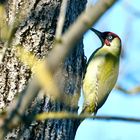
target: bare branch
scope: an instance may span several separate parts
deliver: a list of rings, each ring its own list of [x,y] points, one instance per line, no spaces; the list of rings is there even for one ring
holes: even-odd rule
[[[76,119],[81,120],[81,123],[84,119],[88,119],[86,118],[91,119],[101,120],[112,121],[123,121],[127,122],[140,123],[140,118],[129,117],[115,116],[104,115],[96,116],[92,116],[89,114],[83,114],[79,115],[75,113],[63,112],[43,112],[45,113],[41,113],[35,116],[35,120],[38,121],[43,121],[49,119],[54,119],[52,120],[57,119]],[[14,125],[13,125],[9,127],[15,128],[17,125],[18,124]],[[28,122],[32,120],[30,119],[29,119]],[[28,116],[25,118],[28,119]],[[2,135],[1,133],[0,136]]]
[[[103,116],[105,115],[99,116],[92,116],[89,114],[82,114],[80,115],[72,113],[66,112],[48,112],[50,113],[45,112],[37,115],[36,116],[36,120],[40,120],[39,121],[47,119],[83,119],[88,118],[93,119],[104,120],[108,120],[123,121],[136,122],[140,122],[140,118],[125,117],[115,116]]]
[[[62,33],[65,20],[65,18],[67,7],[68,0],[62,0],[60,12],[59,16],[56,30],[56,34],[55,38],[57,41],[61,40],[61,37]]]
[[[116,85],[115,88],[116,89],[124,93],[129,94],[133,94],[131,95],[138,94],[140,93],[140,86],[133,87],[133,88],[128,90],[119,85]]]
[[[15,45],[15,49],[17,50],[16,56],[17,55],[20,60],[25,64],[29,66],[33,74],[35,74],[35,76],[39,82],[39,85],[46,91],[47,95],[52,97],[53,99],[57,99],[58,97],[58,100],[60,95],[59,90],[53,78],[53,76],[51,72],[47,66],[46,67],[46,62],[43,60],[41,60],[36,57],[31,53],[22,47],[23,46],[17,45],[16,47]]]

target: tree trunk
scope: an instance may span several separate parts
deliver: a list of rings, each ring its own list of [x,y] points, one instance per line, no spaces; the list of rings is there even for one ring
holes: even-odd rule
[[[7,10],[8,24],[11,25],[15,19],[16,13],[20,11],[21,19],[25,19],[20,25],[16,33],[15,37],[13,41],[13,45],[20,44],[29,51],[34,53],[37,58],[41,59],[46,57],[49,51],[53,48],[53,44],[56,27],[58,17],[61,3],[61,0],[17,0],[9,0],[7,6]],[[8,49],[5,54],[2,64],[0,64],[0,110],[2,110],[11,103],[15,96],[23,90],[32,76],[32,74],[29,68],[18,60],[18,59],[15,55],[14,49]],[[62,119],[60,120],[46,120],[38,122],[33,122],[27,126],[28,125],[22,125],[8,134],[6,139],[21,139],[54,140],[73,140],[75,136],[76,131],[79,124],[77,120],[68,120]],[[63,73],[62,77],[64,85],[63,86],[63,94],[73,95],[74,97],[77,93],[80,97],[81,82],[84,60],[83,41],[82,43],[82,39],[77,45],[77,46],[66,59],[63,69],[62,68]],[[36,105],[35,113],[47,112],[52,111],[64,111],[77,112],[78,106],[74,108],[59,102],[55,103],[51,101],[49,97],[43,97],[41,101],[37,97],[32,104],[27,113],[31,113]],[[80,0],[69,0],[67,10],[65,23],[64,28],[64,32],[70,24],[72,24],[77,17],[83,10],[86,4],[86,0],[78,1]]]

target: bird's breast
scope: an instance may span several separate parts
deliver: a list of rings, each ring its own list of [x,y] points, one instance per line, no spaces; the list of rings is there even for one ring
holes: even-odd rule
[[[99,107],[102,106],[102,105],[106,99],[108,95],[114,86],[116,82],[118,75],[118,63],[116,59],[117,58],[100,57],[96,57],[98,58],[94,58],[94,60],[89,62],[83,82],[83,89],[85,100],[85,102],[89,104],[92,102],[98,104]]]

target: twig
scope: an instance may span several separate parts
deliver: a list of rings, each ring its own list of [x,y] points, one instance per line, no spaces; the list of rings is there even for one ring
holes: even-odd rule
[[[140,122],[140,118],[125,117],[115,116],[104,116],[106,115],[98,116],[92,116],[88,114],[83,114],[79,115],[75,113],[63,112],[46,112],[36,115],[35,119],[39,121],[47,119],[83,119],[87,118],[101,120],[108,120],[123,121],[136,122]]]
[[[115,88],[116,89],[124,93],[128,94],[132,94],[132,95],[140,93],[140,86],[133,87],[133,88],[128,90],[122,87],[123,86],[116,85]]]
[[[55,37],[56,41],[62,40],[61,39],[61,37],[62,33],[65,20],[66,13],[68,0],[62,0],[60,11],[59,18],[58,19],[56,31],[56,36]]]

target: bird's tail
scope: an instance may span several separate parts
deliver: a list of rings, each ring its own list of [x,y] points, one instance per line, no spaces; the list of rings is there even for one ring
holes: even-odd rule
[[[85,115],[89,116],[92,115],[90,116],[95,116],[97,112],[98,111],[90,112],[90,107],[88,106],[84,106],[80,114],[81,115],[85,116],[83,115],[87,116]],[[82,122],[85,118],[84,117],[79,121]]]

